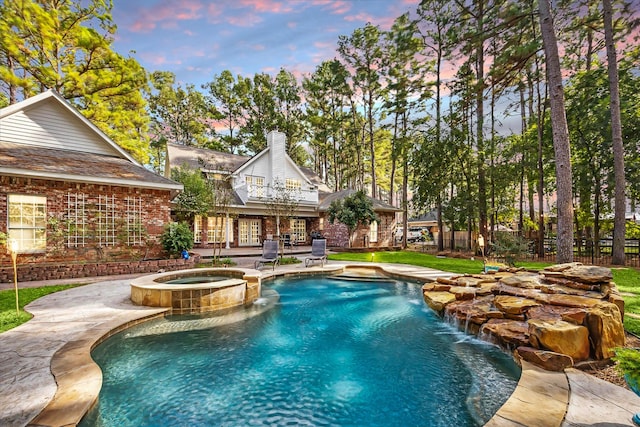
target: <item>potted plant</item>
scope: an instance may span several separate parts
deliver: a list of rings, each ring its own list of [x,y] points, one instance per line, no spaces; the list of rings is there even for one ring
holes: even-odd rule
[[[640,396],[640,350],[632,348],[616,348],[613,360],[617,362],[616,366],[618,370],[624,377],[627,384],[631,390],[639,396]],[[640,427],[640,413],[636,413],[632,418],[633,422]]]

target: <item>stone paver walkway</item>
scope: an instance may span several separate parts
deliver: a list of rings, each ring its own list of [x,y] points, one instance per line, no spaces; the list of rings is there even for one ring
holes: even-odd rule
[[[161,315],[166,310],[134,306],[129,300],[129,279],[95,278],[99,282],[46,296],[29,305],[26,309],[34,314],[34,318],[21,326],[0,335],[0,426],[47,426],[74,425],[95,399],[101,384],[101,370],[90,360],[89,350],[103,337],[140,319]],[[491,427],[510,426],[572,427],[583,426],[633,426],[631,419],[634,412],[640,411],[640,398],[627,390],[574,369],[561,373],[548,372],[525,363],[522,377],[515,392],[487,425]],[[384,270],[404,277],[425,280],[450,274],[435,270],[405,265],[384,265]],[[273,273],[270,267],[263,269],[264,276],[322,270],[319,266],[306,269],[299,265],[278,267]],[[344,263],[331,262],[326,266],[325,271],[340,269]]]

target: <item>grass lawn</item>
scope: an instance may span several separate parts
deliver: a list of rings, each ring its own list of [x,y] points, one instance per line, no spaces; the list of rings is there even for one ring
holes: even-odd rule
[[[444,271],[461,274],[467,273],[472,274],[482,273],[482,260],[476,260],[453,258],[441,258],[428,254],[406,251],[396,251],[394,252],[380,252],[370,253],[341,253],[329,255],[329,260],[352,261],[394,263],[415,265],[437,269]],[[612,268],[613,280],[622,294],[625,301],[625,314],[637,314],[638,318],[625,315],[625,329],[640,336],[640,270],[631,268]],[[534,270],[539,270],[554,263],[525,261],[523,262],[516,262],[516,266]]]
[[[80,284],[70,284],[66,285],[49,286],[34,288],[28,288],[18,289],[20,314],[16,314],[15,293],[14,289],[0,291],[0,333],[16,327],[32,318],[32,315],[24,311],[24,306],[37,299],[48,294],[82,285]]]

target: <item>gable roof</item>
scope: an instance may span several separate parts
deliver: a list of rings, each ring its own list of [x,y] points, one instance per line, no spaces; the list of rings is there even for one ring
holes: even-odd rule
[[[167,156],[169,160],[170,168],[180,167],[185,164],[194,169],[199,169],[205,171],[214,171],[212,170],[205,170],[199,160],[202,159],[211,165],[216,166],[215,171],[233,173],[237,173],[254,162],[254,160],[268,152],[269,148],[265,149],[255,156],[251,157],[222,152],[214,150],[170,143],[167,143]],[[320,177],[310,168],[297,166],[293,161],[289,159],[296,168],[311,184],[315,185],[320,189],[330,191],[322,181]]]
[[[0,109],[0,175],[123,186],[177,191],[183,188],[181,184],[163,177],[143,167],[124,150],[101,131],[58,94],[51,90],[4,108]]]
[[[330,204],[335,200],[339,200],[351,196],[358,191],[351,189],[347,189],[332,193],[320,193],[320,202],[317,209],[321,212],[326,212],[329,208]],[[365,196],[372,201],[373,209],[376,212],[399,212],[401,209],[369,196]]]
[[[121,157],[139,166],[141,166],[132,156],[119,146],[83,115],[58,93],[50,89],[37,95],[0,109],[0,121],[4,130],[0,135],[0,141],[11,142],[48,148],[55,148]]]

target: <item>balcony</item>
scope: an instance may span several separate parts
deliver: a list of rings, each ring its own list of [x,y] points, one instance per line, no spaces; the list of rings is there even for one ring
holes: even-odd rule
[[[260,186],[254,185],[248,186],[244,183],[233,188],[244,203],[248,201],[266,201],[278,196],[277,192],[269,185]],[[302,204],[318,204],[318,189],[297,189],[295,190],[285,190],[292,199]],[[283,194],[279,194],[280,198],[282,198]]]

